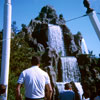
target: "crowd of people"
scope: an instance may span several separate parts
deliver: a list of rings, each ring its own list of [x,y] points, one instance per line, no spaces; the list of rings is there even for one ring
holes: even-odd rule
[[[30,68],[26,69],[23,71],[21,73],[17,82],[16,93],[16,100],[23,100],[23,98],[21,94],[21,87],[23,83],[25,87],[25,100],[52,100],[52,98],[53,90],[51,85],[50,78],[47,72],[46,72],[40,68],[39,69],[40,63],[40,59],[37,57],[33,56],[31,61],[32,65]],[[58,98],[58,100],[77,100],[77,97],[75,97],[76,95],[72,88],[72,85],[70,83],[66,83],[65,86],[65,90],[59,93]],[[2,83],[0,86],[0,95],[4,93],[5,93],[6,89],[6,88]],[[100,90],[98,90],[98,95],[93,99],[96,100],[100,100]]]

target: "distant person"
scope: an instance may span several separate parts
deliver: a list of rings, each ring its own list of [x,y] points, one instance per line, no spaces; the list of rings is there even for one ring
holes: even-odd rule
[[[60,93],[59,95],[59,99],[62,100],[75,100],[75,94],[72,90],[72,87],[70,83],[66,83],[65,86],[65,90]]]
[[[20,92],[21,86],[24,82],[25,90],[25,100],[44,100],[45,97],[47,100],[51,100],[52,92],[52,90],[49,77],[47,73],[41,69],[39,68],[40,64],[40,62],[39,58],[34,56],[33,58],[32,56],[32,62],[31,60],[32,64],[32,67],[25,70],[21,73],[17,82],[18,83],[16,91],[16,100],[22,100],[22,97]]]
[[[100,100],[100,88],[97,93],[97,96],[93,99],[96,100]]]
[[[3,95],[6,91],[6,86],[2,84],[0,84],[0,97],[2,93]]]

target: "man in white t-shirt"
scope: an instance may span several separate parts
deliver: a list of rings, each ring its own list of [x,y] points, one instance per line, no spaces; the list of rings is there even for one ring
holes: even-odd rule
[[[39,58],[34,56],[33,58],[32,56],[32,65],[33,65],[32,67],[25,70],[21,73],[17,82],[18,84],[16,90],[16,100],[22,100],[22,97],[20,91],[22,83],[23,85],[24,83],[25,89],[25,100],[44,100],[45,97],[47,100],[51,100],[52,92],[52,90],[49,77],[47,73],[41,69],[39,67],[40,63]]]

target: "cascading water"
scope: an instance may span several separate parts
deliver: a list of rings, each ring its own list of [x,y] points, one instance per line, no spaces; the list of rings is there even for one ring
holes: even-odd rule
[[[81,99],[82,100],[82,96],[83,92],[82,87],[80,83],[80,79],[81,77],[77,61],[78,60],[74,57],[70,57],[66,56],[65,48],[64,45],[64,41],[62,31],[60,27],[61,26],[53,25],[49,24],[48,31],[48,45],[51,47],[55,49],[58,54],[61,53],[61,61],[62,67],[61,65],[62,71],[62,77],[63,79],[62,80],[64,81],[60,82],[56,82],[59,92],[63,91],[64,89],[64,84],[72,81],[76,83],[75,84],[79,92]],[[88,54],[88,50],[84,39],[82,39],[82,41],[85,51],[86,54]],[[84,100],[86,100],[85,98]],[[88,98],[87,100],[89,100]]]
[[[58,82],[56,83],[60,93],[62,91],[64,90],[64,85],[65,83],[69,83],[73,81],[74,82],[77,89],[78,89],[78,93],[80,96],[80,100],[91,100],[88,98],[89,99],[82,98],[83,92],[83,90],[80,82],[81,76],[78,65],[77,60],[75,57],[61,57],[62,67],[62,74],[63,82]]]
[[[53,25],[49,24],[49,25],[48,29],[49,27],[48,32],[49,30],[48,35],[48,42],[49,46],[55,49],[58,54],[61,54],[61,56],[66,56],[64,45],[64,41],[62,31],[60,27],[61,26]]]
[[[80,82],[75,82],[75,86],[77,87],[79,95],[80,95],[80,99],[82,100],[83,99],[82,94],[83,96],[83,90],[81,85]]]
[[[77,61],[78,60],[74,57],[61,57],[62,66],[62,70],[63,82],[72,82],[70,81],[79,82],[80,80],[80,73]]]
[[[82,86],[80,82],[75,82],[75,86],[77,87],[79,95],[80,95],[81,100],[90,100],[90,98],[85,99],[83,96],[83,91]]]
[[[84,38],[82,38],[82,51],[84,54],[84,50],[86,54],[89,54],[87,46],[85,42]]]
[[[85,99],[83,96],[83,91],[82,86],[80,82],[75,82],[75,85],[78,90],[78,93],[80,97],[80,100],[91,100],[89,98]],[[69,83],[67,82],[58,82],[56,83],[59,91],[60,92],[65,90],[64,87],[65,89],[64,85],[65,83]]]

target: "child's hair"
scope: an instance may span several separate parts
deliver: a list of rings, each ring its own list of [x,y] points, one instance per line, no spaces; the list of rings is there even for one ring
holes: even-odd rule
[[[70,83],[66,83],[65,85],[65,89],[67,89],[67,90],[72,88],[72,85]]]

